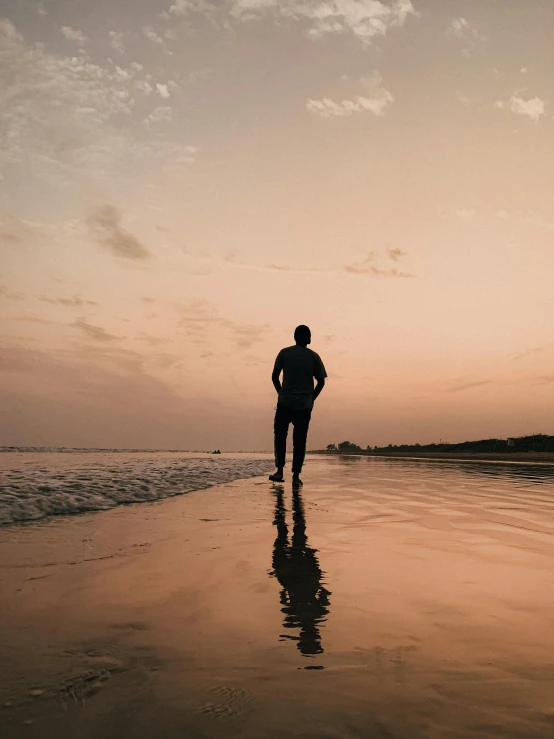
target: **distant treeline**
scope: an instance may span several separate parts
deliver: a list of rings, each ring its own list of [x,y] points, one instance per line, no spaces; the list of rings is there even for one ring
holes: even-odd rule
[[[511,453],[534,452],[554,452],[554,436],[541,434],[501,439],[489,439],[463,442],[454,444],[449,443],[417,444],[388,445],[383,447],[373,446],[362,447],[349,441],[345,441],[338,444],[329,444],[324,451],[334,453],[344,453],[383,454],[390,452],[462,452],[485,453]]]

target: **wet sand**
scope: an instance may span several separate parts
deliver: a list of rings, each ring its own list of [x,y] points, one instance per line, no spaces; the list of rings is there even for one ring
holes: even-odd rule
[[[351,457],[313,458],[307,462],[301,494],[258,477],[234,482],[175,498],[0,530],[0,585],[3,605],[0,615],[0,735],[12,738],[160,739],[254,737],[534,738],[554,736],[554,597],[551,582],[554,559],[554,471],[551,466]]]

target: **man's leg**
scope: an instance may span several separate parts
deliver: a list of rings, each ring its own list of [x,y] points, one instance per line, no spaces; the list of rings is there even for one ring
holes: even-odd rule
[[[269,478],[277,480],[282,479],[284,466],[286,461],[286,443],[290,419],[289,410],[277,404],[274,420],[274,445],[276,473]]]
[[[293,435],[293,461],[292,465],[293,481],[300,482],[299,477],[304,462],[308,430],[311,417],[311,409],[299,410],[295,411],[293,421],[294,428]]]

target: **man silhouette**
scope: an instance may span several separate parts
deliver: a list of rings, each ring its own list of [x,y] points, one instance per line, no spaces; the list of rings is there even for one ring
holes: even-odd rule
[[[314,401],[323,389],[327,375],[322,361],[317,353],[307,347],[311,342],[311,331],[306,325],[299,325],[294,332],[295,345],[282,349],[277,356],[272,375],[272,382],[278,394],[278,399],[274,421],[274,443],[276,472],[268,478],[274,482],[283,482],[283,471],[286,460],[286,442],[289,424],[293,423],[293,460],[292,465],[293,485],[303,485],[300,476],[305,456],[307,435]],[[283,382],[281,386],[280,377],[281,370],[283,374]],[[314,390],[314,378],[318,381]]]

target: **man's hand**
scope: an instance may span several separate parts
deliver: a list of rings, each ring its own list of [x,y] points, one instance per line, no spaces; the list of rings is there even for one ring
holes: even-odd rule
[[[325,379],[320,379],[322,380],[318,380],[313,394],[313,399],[315,402],[315,400],[323,390],[325,383]]]

